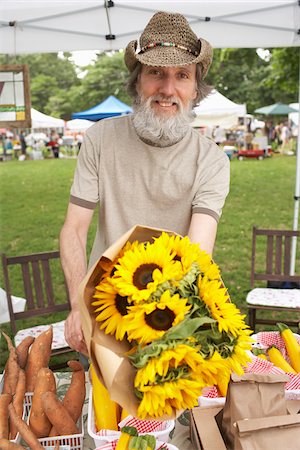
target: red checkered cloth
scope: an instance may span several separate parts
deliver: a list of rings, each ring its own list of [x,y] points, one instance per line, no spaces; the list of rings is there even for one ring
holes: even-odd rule
[[[169,425],[169,421],[142,420],[138,419],[133,417],[134,416],[129,415],[122,421],[118,425],[120,430],[124,426],[134,426],[137,430],[139,434],[144,433],[150,433],[165,430]],[[113,436],[121,434],[113,430],[102,429],[97,432],[97,435],[102,436]]]
[[[269,332],[259,332],[256,336],[256,341],[260,348],[266,349],[272,345],[275,345],[282,353],[285,359],[290,363],[285,346],[284,340],[282,338],[279,331],[271,331]],[[251,361],[244,367],[245,373],[276,374],[286,373],[271,362],[258,357],[249,352],[249,356],[251,357]],[[300,373],[297,374],[287,373],[290,379],[290,381],[286,383],[285,388],[286,391],[293,390],[300,390]],[[208,398],[218,398],[218,392],[215,386],[213,386],[203,391],[202,396]],[[295,335],[296,338],[300,346],[300,335]]]
[[[111,442],[106,444],[100,447],[98,447],[94,450],[114,450],[116,449],[117,441],[113,441]],[[169,450],[170,448],[170,446],[166,443],[162,443],[157,447],[157,450]]]
[[[94,450],[115,450],[117,445],[117,440],[114,441],[110,442],[109,442],[104,445],[100,447],[98,447]]]
[[[261,332],[257,333],[256,338],[257,343],[261,346],[259,347],[261,347],[266,349],[272,345],[274,345],[280,350],[287,361],[290,362],[287,354],[285,345],[284,340],[283,340],[279,331],[271,331],[269,332]],[[300,335],[296,334],[295,335],[295,336],[300,346]]]
[[[165,421],[146,420],[142,420],[135,418],[132,416],[127,416],[123,421],[119,423],[119,427],[121,428],[124,426],[132,426],[136,428],[139,434],[144,433],[149,433],[153,432],[162,431],[166,428],[169,423]]]

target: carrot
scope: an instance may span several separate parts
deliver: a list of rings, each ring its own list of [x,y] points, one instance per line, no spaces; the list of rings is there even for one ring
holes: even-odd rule
[[[42,367],[48,367],[51,354],[51,348],[53,336],[53,326],[50,326],[47,330],[38,335],[32,345],[28,357],[25,371],[26,377],[26,388],[27,392],[33,392],[35,387],[38,372]]]
[[[33,393],[31,410],[30,415],[29,421],[29,425],[31,429],[35,434],[39,438],[48,436],[52,426],[42,407],[42,402],[41,398],[43,393],[50,391],[56,393],[56,383],[54,375],[52,371],[48,368],[41,368],[38,373],[35,388]]]
[[[22,445],[12,442],[7,439],[2,438],[2,440],[0,437],[0,449],[3,450],[25,450],[25,446],[24,448]]]
[[[42,394],[42,405],[45,413],[50,421],[57,431],[58,435],[67,435],[78,434],[79,430],[67,410],[54,393],[49,391]]]
[[[31,346],[35,339],[33,336],[26,336],[20,343],[16,348],[17,355],[18,361],[20,368],[25,369],[27,361],[29,349],[30,345]]]
[[[17,428],[24,441],[25,441],[31,450],[43,450],[44,448],[40,443],[35,435],[31,430],[24,420],[23,420],[19,417],[18,416],[12,403],[10,403],[8,407],[9,411],[9,415],[12,421]]]
[[[25,374],[24,370],[20,368],[19,374],[18,381],[15,394],[12,402],[16,411],[17,415],[22,419],[23,413],[24,401],[26,389]],[[15,439],[15,438],[17,434],[17,430],[13,423],[10,420],[10,440]]]
[[[9,356],[5,366],[4,381],[2,393],[9,393],[13,395],[15,394],[18,377],[18,373],[20,369],[18,362],[16,350],[10,338],[6,333],[2,331],[2,333],[7,342],[9,352]]]
[[[69,387],[63,399],[62,403],[69,413],[75,423],[76,424],[82,412],[84,402],[86,393],[85,384],[85,373],[83,365],[78,361],[72,360],[67,363],[69,367],[73,370],[71,382]],[[57,431],[53,426],[48,436],[57,436]]]
[[[68,366],[73,370],[71,382],[69,387],[65,395],[62,403],[67,409],[75,423],[76,423],[80,416],[82,412],[83,407],[86,393],[85,382],[85,373],[83,365],[78,361],[73,360],[68,362]]]
[[[8,406],[10,402],[11,404],[12,399],[12,395],[9,393],[4,393],[0,395],[0,438],[3,438],[8,439],[9,435],[9,423]]]

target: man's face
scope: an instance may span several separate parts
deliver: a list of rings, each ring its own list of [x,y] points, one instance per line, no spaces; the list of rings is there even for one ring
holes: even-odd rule
[[[157,67],[142,65],[142,69],[137,84],[137,91],[140,96],[142,101],[145,101],[151,97],[151,107],[156,115],[162,117],[173,117],[178,113],[179,109],[178,101],[180,100],[184,109],[190,109],[191,101],[195,99],[197,95],[196,86],[196,65],[192,64],[180,67]]]

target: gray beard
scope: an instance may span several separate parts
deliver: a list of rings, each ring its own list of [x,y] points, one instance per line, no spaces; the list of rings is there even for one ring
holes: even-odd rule
[[[138,135],[143,141],[151,145],[159,147],[167,147],[175,144],[181,140],[186,134],[190,128],[190,124],[194,118],[194,114],[192,110],[192,104],[186,109],[184,109],[182,103],[176,98],[166,99],[178,103],[178,111],[175,116],[167,117],[156,115],[151,106],[152,101],[161,100],[167,100],[161,96],[154,96],[144,100],[137,96],[134,106],[133,124]]]

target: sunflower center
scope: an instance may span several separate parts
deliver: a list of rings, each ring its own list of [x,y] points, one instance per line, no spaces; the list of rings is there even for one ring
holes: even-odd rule
[[[118,312],[123,316],[124,316],[128,313],[127,308],[129,306],[128,299],[127,297],[120,296],[118,293],[115,298],[115,306]]]
[[[148,283],[153,282],[153,278],[152,275],[154,270],[158,268],[159,269],[161,269],[158,265],[153,263],[148,263],[150,264],[143,264],[138,267],[135,272],[133,276],[133,282],[134,286],[138,288],[139,290],[146,289]]]
[[[175,257],[174,255],[174,261],[177,261],[181,262],[181,255],[180,257],[177,253]]]
[[[173,322],[175,318],[175,316],[174,312],[167,307],[164,310],[158,309],[155,310],[144,318],[147,325],[154,329],[162,331],[166,331],[167,330],[171,327]]]

